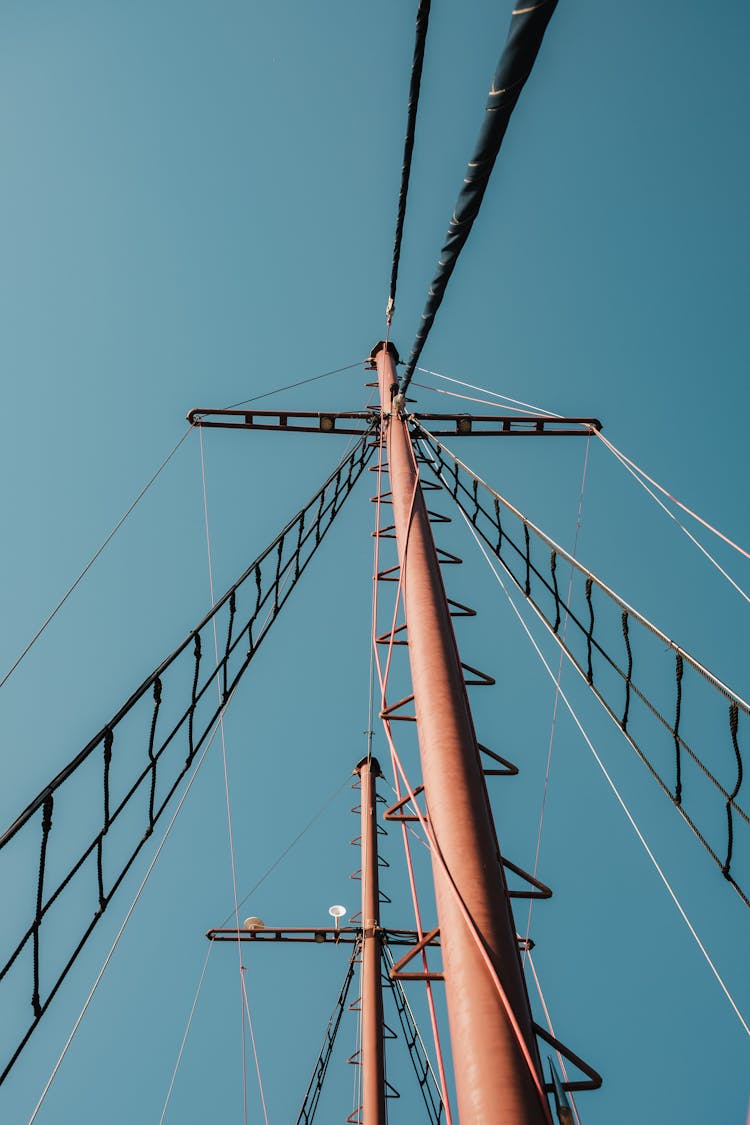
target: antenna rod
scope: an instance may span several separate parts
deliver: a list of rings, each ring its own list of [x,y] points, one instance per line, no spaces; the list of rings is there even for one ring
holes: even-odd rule
[[[463,676],[430,523],[420,484],[396,373],[398,355],[392,344],[378,343],[371,357],[377,367],[382,409],[387,428],[387,452],[423,782],[431,832],[440,854],[432,857],[459,1117],[462,1125],[549,1125],[549,1107],[541,1091],[544,1082],[510,906]],[[483,958],[481,946],[489,956],[513,1015],[532,1065],[527,1061],[495,980]],[[472,921],[473,933],[461,908],[461,902]]]
[[[361,874],[362,975],[361,995],[362,1031],[360,1058],[362,1069],[362,1088],[361,1125],[385,1125],[385,1093],[384,1028],[381,970],[381,935],[379,915],[379,899],[376,796],[376,777],[383,776],[376,758],[369,756],[356,765],[354,772],[359,775],[361,790]]]

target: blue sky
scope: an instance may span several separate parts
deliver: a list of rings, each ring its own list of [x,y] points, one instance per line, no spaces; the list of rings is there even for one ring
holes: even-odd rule
[[[0,349],[5,379],[2,661],[9,664],[180,435],[190,406],[223,405],[361,359],[383,332],[412,45],[414,5],[200,3],[71,3],[5,3],[0,11],[1,264]],[[660,5],[560,3],[510,129],[485,202],[422,357],[424,367],[569,414],[596,414],[613,442],[747,547],[747,75],[745,6]],[[571,723],[559,717],[539,872],[556,896],[534,911],[535,960],[558,1034],[604,1074],[603,1091],[578,1099],[583,1121],[616,1125],[624,1121],[743,1122],[747,1107],[748,1041]],[[209,600],[198,441],[194,433],[1,694],[2,818],[7,823],[205,612]],[[239,889],[244,893],[338,788],[363,752],[367,720],[372,510],[363,481],[278,622],[228,714],[226,728]],[[216,742],[37,1120],[158,1121],[205,952],[204,930],[222,921],[232,904],[221,752]],[[591,450],[578,557],[747,697],[747,606],[598,445]],[[408,351],[507,28],[510,4],[433,4],[393,338]],[[468,560],[450,582],[482,611],[458,633],[467,660],[497,676],[497,688],[475,694],[479,737],[522,765],[518,781],[494,784],[499,835],[517,863],[532,864],[553,701],[549,683],[482,560],[455,522],[444,539]],[[215,587],[222,591],[312,493],[341,455],[338,438],[208,433],[205,447]],[[566,680],[585,725],[743,1012],[750,1011],[747,914],[626,746],[571,676]],[[294,1120],[345,965],[335,950],[258,951],[247,976],[270,1121]],[[243,1119],[236,955],[214,949],[166,1120]],[[350,791],[345,787],[247,905],[273,922],[320,923],[332,901],[356,908]],[[480,472],[566,547],[573,543],[584,443],[484,442],[455,446]],[[4,1121],[27,1121],[150,858],[148,854],[121,891],[0,1095]],[[269,400],[292,409],[354,409],[367,400],[357,369]],[[341,1121],[351,1109],[354,1017],[345,1017],[320,1119]],[[388,837],[390,925],[411,923],[396,836]],[[394,1053],[390,1067],[404,1096],[392,1120],[416,1120],[408,1068]],[[6,881],[7,929],[34,889],[13,869]],[[743,559],[717,551],[740,585],[750,586]],[[248,1078],[249,1120],[262,1120],[252,1068]],[[452,401],[419,389],[419,405],[438,410]],[[91,904],[83,896],[70,904],[70,924]]]

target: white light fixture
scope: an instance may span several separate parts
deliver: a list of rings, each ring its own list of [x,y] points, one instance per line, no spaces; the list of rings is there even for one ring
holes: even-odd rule
[[[256,916],[252,916],[245,919],[244,924],[244,928],[249,931],[254,931],[265,928],[263,920]]]
[[[334,918],[334,925],[337,930],[339,927],[339,919],[346,914],[346,908],[342,905],[332,905],[329,909],[328,914]]]

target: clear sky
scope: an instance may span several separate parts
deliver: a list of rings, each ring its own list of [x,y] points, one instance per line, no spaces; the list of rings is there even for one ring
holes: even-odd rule
[[[189,407],[224,405],[361,359],[383,334],[416,5],[412,3],[103,2],[6,2],[0,6],[0,355],[4,372],[2,670],[6,669],[183,431]],[[422,356],[423,366],[563,413],[599,416],[611,441],[747,548],[748,94],[746,5],[560,2],[514,118],[479,219]],[[555,897],[534,909],[535,961],[558,1035],[604,1075],[604,1088],[577,1101],[585,1123],[743,1123],[749,1094],[748,1039],[571,722],[558,716],[539,870]],[[349,771],[366,750],[373,513],[362,481],[251,668],[226,722],[238,887],[243,895],[337,790],[324,813],[242,909],[279,924],[322,924],[331,902],[357,909]],[[210,605],[198,436],[193,434],[0,695],[3,825],[70,759]],[[215,742],[37,1121],[158,1122],[206,951],[204,932],[229,914],[232,898],[221,747]],[[748,607],[599,445],[591,447],[578,556],[746,698]],[[511,4],[433,2],[393,338],[404,354],[410,346],[508,24]],[[497,687],[474,693],[479,738],[522,765],[519,779],[492,783],[502,846],[522,866],[533,866],[553,699],[552,687],[476,549],[455,522],[439,541],[467,558],[448,591],[481,609],[458,633],[466,659],[497,677]],[[343,449],[338,437],[209,433],[204,444],[215,588],[222,592],[316,489]],[[750,1010],[748,914],[616,731],[569,673],[562,683],[746,1019]],[[295,1119],[344,970],[340,949],[252,950],[246,973],[269,1121]],[[242,1121],[243,1094],[236,951],[213,950],[166,1121]],[[487,441],[455,449],[563,545],[572,546],[585,443]],[[153,853],[147,847],[0,1094],[0,1117],[14,1125],[28,1119]],[[367,400],[358,369],[268,400],[291,409],[357,409]],[[351,1110],[355,1016],[345,1015],[319,1121],[342,1121]],[[0,937],[6,949],[35,897],[34,860],[4,869]],[[399,842],[386,838],[388,925],[412,924]],[[390,1120],[419,1120],[408,1061],[391,1045],[388,1072],[403,1095]],[[73,893],[59,924],[60,948],[95,905],[95,888]],[[28,993],[17,987],[3,1008],[6,1030],[29,1016]],[[92,790],[52,831],[72,834],[100,795]],[[248,1121],[262,1121],[254,1064],[248,1052]],[[747,560],[717,547],[718,559],[749,589]],[[455,401],[414,387],[424,408],[447,409]],[[750,871],[747,838],[736,856]],[[373,750],[387,759],[379,729]]]

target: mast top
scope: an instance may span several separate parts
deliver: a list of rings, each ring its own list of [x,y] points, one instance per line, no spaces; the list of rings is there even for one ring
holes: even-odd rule
[[[352,772],[354,774],[358,774],[365,766],[369,764],[372,774],[376,777],[383,777],[383,774],[377,758],[368,755],[364,757],[357,763]]]

